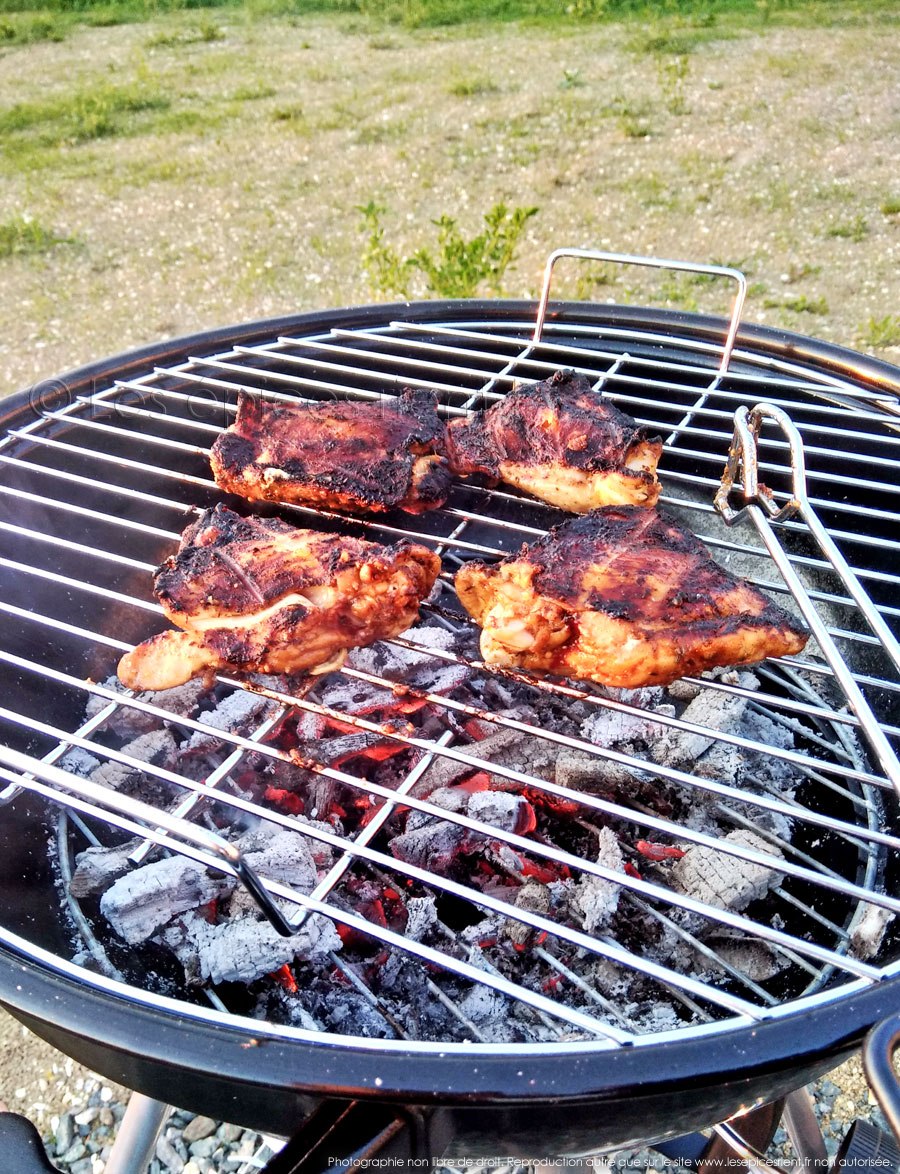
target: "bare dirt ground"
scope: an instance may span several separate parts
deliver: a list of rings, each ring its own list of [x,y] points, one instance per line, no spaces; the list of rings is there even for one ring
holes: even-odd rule
[[[9,391],[146,341],[279,313],[388,299],[362,271],[359,205],[383,203],[385,239],[403,256],[435,241],[434,219],[447,212],[472,236],[493,204],[537,206],[504,292],[534,295],[548,251],[565,244],[740,265],[752,284],[746,317],[896,357],[900,340],[900,43],[887,14],[828,27],[706,28],[602,24],[553,29],[504,25],[437,31],[372,28],[344,19],[246,21],[236,10],[212,11],[210,16],[172,17],[154,23],[73,31],[66,40],[5,50],[0,58],[0,110],[5,112],[0,224],[21,216],[69,241],[0,257],[0,390]],[[557,287],[562,294],[725,310],[729,291],[670,280],[649,291],[632,270],[589,272],[572,267]]]
[[[76,29],[65,40],[0,50],[0,227],[13,225],[4,255],[0,233],[0,394],[31,385],[89,360],[155,340],[249,319],[386,298],[363,270],[359,205],[382,203],[386,238],[402,257],[435,240],[434,219],[447,212],[472,236],[494,203],[537,207],[503,292],[534,296],[548,252],[562,244],[739,265],[752,282],[747,317],[871,351],[896,362],[900,349],[900,37],[884,18],[835,25],[706,30],[602,24],[552,30],[511,25],[435,32],[372,28],[359,21],[324,19],[250,21],[226,10],[113,28]],[[0,1096],[44,1125],[70,1105],[76,1082],[91,1078],[4,1017],[0,1023]],[[725,310],[727,289],[669,279],[652,290],[627,269],[561,272],[559,294]],[[850,1099],[866,1096],[857,1066],[844,1069]]]

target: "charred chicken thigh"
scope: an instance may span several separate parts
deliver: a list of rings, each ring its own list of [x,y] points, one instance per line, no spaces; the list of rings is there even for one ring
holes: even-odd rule
[[[482,627],[481,651],[486,663],[524,668],[627,688],[668,684],[680,677],[722,665],[743,664],[801,651],[808,637],[796,620],[746,581],[738,579],[714,562],[700,540],[654,508],[611,505],[558,526],[537,542],[491,567],[473,561],[457,571],[455,584],[461,602]]]
[[[290,405],[272,403],[243,392],[239,395],[236,420],[215,442],[209,455],[215,480],[222,489],[249,499],[303,504],[353,512],[381,512],[398,507],[413,514],[442,506],[452,483],[445,456],[445,426],[437,413],[434,395],[424,391],[406,391],[395,399],[366,402],[348,401]]]
[[[220,670],[291,673],[337,666],[347,650],[400,634],[417,620],[420,601],[429,593],[441,566],[437,555],[423,546],[403,542],[393,546],[295,528],[277,519],[243,518],[220,504],[185,530],[178,550],[155,573],[154,590],[168,618],[182,630],[162,632],[143,642],[119,661],[119,678],[128,687],[138,690],[170,688],[202,673]]]
[[[486,411],[452,421],[448,427],[448,443],[452,472],[463,475],[481,472],[495,482],[502,480],[556,506],[578,514],[610,504],[655,505],[660,489],[655,470],[662,450],[662,441],[593,391],[587,378],[570,371],[559,371],[543,382],[514,389]]]

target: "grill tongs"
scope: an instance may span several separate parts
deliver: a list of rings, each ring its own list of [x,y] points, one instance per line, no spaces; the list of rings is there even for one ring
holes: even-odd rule
[[[761,403],[751,409],[741,406],[734,412],[734,432],[727,463],[713,504],[728,526],[749,517],[797,603],[846,700],[859,721],[871,749],[894,788],[900,795],[900,764],[876,718],[780,542],[772,525],[798,515],[806,524],[815,541],[832,566],[892,662],[900,671],[900,645],[810,504],[807,492],[804,451],[801,435],[787,413],[772,404]],[[790,444],[791,497],[780,506],[771,490],[759,480],[758,442],[765,421],[777,424]],[[733,497],[743,499],[738,505],[732,504]]]

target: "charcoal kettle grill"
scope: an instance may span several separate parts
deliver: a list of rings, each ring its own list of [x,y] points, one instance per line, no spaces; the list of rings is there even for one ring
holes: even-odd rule
[[[900,655],[896,639],[900,369],[800,335],[740,323],[745,280],[733,269],[562,249],[549,258],[541,301],[436,301],[303,314],[205,333],[93,364],[4,402],[0,496],[6,508],[1,562],[5,695],[2,703],[0,1001],[27,1026],[69,1055],[138,1092],[127,1143],[133,1154],[149,1154],[167,1102],[284,1137],[318,1165],[359,1152],[440,1153],[449,1137],[459,1154],[575,1155],[658,1141],[716,1125],[732,1147],[742,1144],[727,1120],[795,1092],[848,1057],[879,1022],[869,1066],[886,1098],[891,1018],[900,1008],[898,762]],[[720,746],[724,755],[769,756],[797,773],[792,793],[657,763],[652,772],[672,791],[696,791],[757,840],[714,843],[702,830],[616,796],[572,790],[543,775],[482,760],[467,719],[647,774],[647,760],[427,688],[420,695],[446,722],[440,738],[328,709],[317,694],[252,683],[276,707],[254,729],[222,732],[220,758],[203,779],[134,760],[102,736],[107,722],[123,710],[169,726],[185,739],[207,727],[116,689],[110,679],[119,656],[163,625],[149,576],[190,520],[223,497],[211,479],[206,455],[244,389],[276,400],[379,399],[411,386],[433,389],[447,418],[492,404],[516,383],[541,379],[563,366],[587,374],[598,392],[664,437],[661,502],[755,583],[800,611],[813,636],[806,654],[759,668],[756,693],[736,674],[688,683],[698,691],[747,700],[779,734],[772,743],[661,714],[661,726]],[[174,973],[104,942],[97,912],[81,908],[65,887],[77,850],[119,836],[140,836],[135,864],[162,850],[235,876],[283,934],[315,912],[415,963],[457,1024],[450,1039],[423,1039],[379,1005],[360,968],[335,955],[334,964],[387,1025],[380,1039],[263,1018],[230,990],[186,988]],[[538,861],[619,886],[623,902],[678,942],[677,959],[520,907],[515,916],[532,934],[531,978],[518,977],[453,932],[417,941],[338,902],[339,883],[355,870],[432,893],[458,926],[511,908],[496,896],[390,855],[380,834],[401,803]],[[585,854],[431,805],[415,788],[436,762],[487,771],[650,841],[698,847],[769,870],[766,910],[726,908],[677,891],[657,861],[614,872]],[[379,813],[352,837],[324,831],[251,801],[228,781],[252,757],[285,759],[269,735],[287,713],[319,714],[405,746],[412,766],[393,791],[344,767],[310,763],[310,770],[376,803]],[[561,512],[506,489],[461,481],[441,511],[357,520],[291,506],[281,516],[382,541],[415,538],[442,554],[442,587],[422,612],[451,627],[467,622],[452,600],[452,573],[465,559],[510,553],[562,519]],[[730,320],[638,307],[550,301],[552,268],[562,258],[653,265],[737,284]],[[228,821],[261,816],[331,847],[336,864],[309,894],[252,870],[228,836]],[[133,767],[176,797],[156,804],[112,792],[71,769],[75,750]],[[641,700],[582,684],[515,677],[534,696],[634,717]],[[461,993],[481,987],[514,1011],[525,1039],[497,1042],[467,1013]],[[636,976],[666,1010],[659,1021],[615,1000],[615,975]],[[776,973],[760,979],[713,943],[760,943]],[[505,681],[475,657],[431,649],[437,660]],[[344,666],[346,680],[394,688]],[[416,650],[416,628],[394,643]],[[221,690],[248,687],[224,673]],[[118,1149],[121,1172],[140,1169]]]

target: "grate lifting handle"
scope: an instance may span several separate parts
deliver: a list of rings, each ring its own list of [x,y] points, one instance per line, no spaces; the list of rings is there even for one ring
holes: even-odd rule
[[[546,318],[553,270],[558,260],[565,258],[588,260],[699,274],[709,277],[721,277],[734,281],[737,287],[718,371],[718,378],[723,378],[728,369],[740,322],[747,291],[746,277],[739,270],[729,267],[588,249],[564,247],[553,251],[546,262],[534,333],[532,340],[535,345],[541,342],[544,324]]]
[[[791,517],[800,516],[895,666],[900,672],[900,645],[860,584],[857,577],[813,509],[808,498],[803,441],[798,429],[784,410],[763,402],[750,409],[742,405],[734,412],[734,432],[726,466],[713,504],[729,527],[746,517],[752,520],[798,606],[866,736],[887,778],[900,795],[900,764],[895,753],[789,559],[771,524]],[[758,444],[764,422],[777,424],[789,443],[792,484],[790,500],[779,507],[771,490],[759,481]],[[731,501],[738,494],[742,500],[736,507]]]

